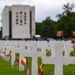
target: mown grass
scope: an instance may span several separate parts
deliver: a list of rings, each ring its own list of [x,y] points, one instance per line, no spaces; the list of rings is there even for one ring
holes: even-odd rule
[[[23,72],[20,72],[19,70],[19,66],[18,65],[13,68],[12,69],[11,62],[9,61],[7,62],[2,59],[2,57],[0,57],[0,75],[26,75],[26,70],[28,66],[29,65],[25,65],[25,68]],[[66,75],[73,75],[73,71],[75,71],[75,65],[69,64],[71,65],[64,65],[63,68],[63,74]],[[52,75],[54,75],[54,67],[56,67],[52,64],[44,64],[44,75],[50,75],[50,74],[52,71]],[[42,61],[42,60],[39,56],[38,61],[38,67],[41,65]],[[31,64],[32,60],[33,59],[29,58],[30,68],[31,70],[31,66],[32,62]],[[38,75],[40,75],[39,72]],[[74,50],[74,52],[75,52],[75,51]],[[34,69],[35,69],[35,68],[34,67]],[[30,72],[31,72],[31,71],[30,70]]]
[[[19,72],[18,70],[18,66],[16,66],[13,68],[12,68],[10,60],[9,62],[4,61],[0,56],[0,75],[25,75],[25,72]]]

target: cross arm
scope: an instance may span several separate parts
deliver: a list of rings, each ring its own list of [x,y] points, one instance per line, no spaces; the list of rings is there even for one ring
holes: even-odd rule
[[[45,64],[55,64],[55,58],[53,57],[42,57],[42,63]]]
[[[64,58],[63,61],[64,64],[75,64],[75,57],[66,57],[68,58]]]

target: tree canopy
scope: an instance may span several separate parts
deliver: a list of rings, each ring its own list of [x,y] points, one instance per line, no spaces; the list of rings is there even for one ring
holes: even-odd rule
[[[36,34],[40,34],[43,38],[44,37],[56,36],[56,32],[61,30],[61,32],[62,30],[64,34],[62,35],[67,36],[73,36],[72,32],[75,31],[75,12],[73,11],[72,11],[74,7],[74,6],[73,2],[72,4],[66,3],[68,4],[64,4],[62,8],[64,10],[60,15],[60,13],[57,15],[55,16],[59,19],[56,21],[54,21],[48,17],[40,23],[37,22],[36,25]]]
[[[66,5],[63,5],[64,12],[63,10],[62,14],[58,14],[57,17],[59,18],[57,22],[57,26],[56,29],[58,30],[62,30],[64,32],[64,36],[72,36],[72,32],[75,31],[75,12],[72,11],[73,7],[74,9],[74,4],[71,4],[71,6],[68,2]]]
[[[40,34],[42,37],[46,37],[55,36],[55,28],[54,24],[55,26],[55,21],[54,21],[50,19],[47,18],[40,23],[36,23],[36,34]]]

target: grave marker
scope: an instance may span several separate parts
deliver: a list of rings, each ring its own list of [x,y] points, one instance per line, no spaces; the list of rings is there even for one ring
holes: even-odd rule
[[[70,51],[73,51],[73,47],[71,43],[71,41],[62,41],[64,46],[64,49],[63,49],[65,52],[65,57],[69,57],[70,55]]]
[[[55,52],[55,56],[53,57],[42,57],[42,63],[45,64],[54,64],[55,66],[54,75],[63,75],[63,65],[66,64],[75,64],[75,58],[73,57],[64,57],[62,54],[63,49],[63,45],[62,42],[59,41],[54,44]]]
[[[31,44],[28,42],[30,45],[31,48],[32,48],[32,51],[31,50],[24,50],[24,48],[23,49],[21,49],[23,47],[23,45],[27,45],[27,42],[25,44],[22,45],[23,42],[18,42],[20,47],[21,46],[21,48],[19,50],[16,50],[16,48],[14,48],[13,54],[18,53],[20,54],[20,60],[19,60],[20,62],[19,62],[19,71],[24,71],[24,66],[21,64],[21,61],[23,59],[23,57],[32,57],[32,75],[38,75],[38,63],[37,63],[37,59],[39,57],[45,56],[45,52],[43,50],[40,52],[37,51],[37,45],[38,44],[37,41],[30,41],[31,42]],[[12,56],[12,61],[14,60],[14,55]],[[14,45],[12,46],[13,47]],[[16,43],[15,43],[16,44]],[[21,49],[21,50],[20,50]]]

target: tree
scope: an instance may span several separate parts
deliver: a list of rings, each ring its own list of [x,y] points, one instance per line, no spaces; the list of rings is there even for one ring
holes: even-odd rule
[[[48,18],[45,18],[47,19],[43,21],[42,24],[43,24],[42,35],[44,37],[48,37],[55,36],[55,28],[54,24],[55,26],[55,21],[52,20]]]
[[[66,6],[64,3],[63,8],[64,10],[63,15],[65,15],[66,13],[66,15],[71,12],[74,7],[74,6],[73,2],[72,4],[67,3]]]
[[[72,11],[73,7],[74,9],[74,4],[71,4],[71,6],[68,2],[67,5],[63,5],[64,12],[63,10],[62,14],[58,14],[57,16],[59,19],[58,18],[56,29],[58,30],[62,30],[64,32],[64,36],[72,36],[72,31],[75,30],[75,12]]]
[[[68,13],[72,12],[73,7],[74,9],[74,4],[73,3],[71,4],[67,3],[66,5],[64,4],[62,8],[63,8],[64,12],[63,10],[62,14],[59,14],[55,16],[60,19],[64,16],[70,14]]]
[[[55,36],[55,23],[57,23],[49,18],[51,17],[46,17],[46,19],[41,22],[42,23],[36,22],[36,34],[42,35],[40,36],[42,37],[46,37]]]
[[[42,27],[43,29],[42,25],[43,26],[41,22],[39,23],[40,22],[36,22],[36,34],[39,35],[37,34],[42,35]]]

